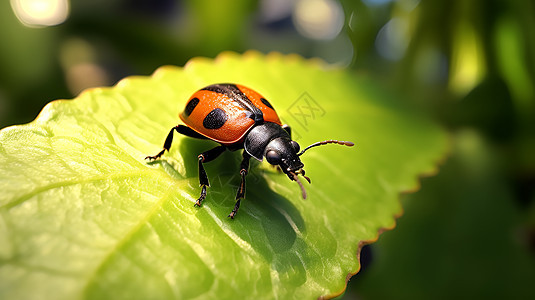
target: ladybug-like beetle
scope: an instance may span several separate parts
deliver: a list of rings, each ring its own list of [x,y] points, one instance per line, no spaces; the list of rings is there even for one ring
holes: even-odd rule
[[[312,147],[331,143],[349,146],[354,146],[352,142],[332,140],[328,140],[312,144],[301,151],[298,143],[292,140],[290,127],[282,124],[277,114],[271,104],[257,92],[242,85],[234,84],[212,84],[194,93],[190,98],[179,118],[187,125],[177,125],[171,129],[164,143],[163,149],[157,155],[145,157],[148,161],[160,158],[166,150],[169,151],[175,130],[179,133],[190,137],[202,139],[209,139],[219,143],[217,147],[202,153],[198,157],[199,178],[201,189],[201,193],[194,206],[200,206],[205,198],[209,182],[203,164],[215,159],[227,149],[233,151],[244,148],[240,170],[241,182],[237,192],[235,206],[228,217],[234,218],[239,208],[241,199],[245,199],[245,178],[248,172],[250,157],[262,161],[264,156],[268,163],[279,167],[291,180],[297,181],[302,191],[302,197],[306,199],[306,191],[296,175],[301,174],[310,184],[310,179],[305,175],[304,166],[299,157],[307,150]]]

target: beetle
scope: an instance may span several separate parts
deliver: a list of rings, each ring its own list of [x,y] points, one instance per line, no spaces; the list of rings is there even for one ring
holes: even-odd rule
[[[310,148],[327,144],[335,144],[353,146],[354,143],[346,141],[328,140],[315,143],[300,151],[300,145],[291,139],[291,127],[283,125],[275,110],[268,100],[255,91],[241,84],[222,83],[207,86],[194,93],[189,99],[183,111],[178,115],[185,125],[180,124],[171,128],[160,152],[155,155],[144,158],[150,161],[158,159],[171,147],[174,131],[186,136],[194,138],[212,140],[220,145],[198,155],[198,168],[201,193],[194,205],[200,207],[207,194],[207,189],[210,185],[203,164],[212,161],[227,150],[233,151],[244,149],[240,166],[241,181],[237,192],[235,206],[228,216],[233,220],[239,209],[241,200],[245,198],[245,178],[249,171],[249,164],[250,158],[254,158],[261,162],[265,156],[267,162],[277,167],[292,180],[297,182],[301,188],[302,196],[306,200],[306,190],[297,175],[303,176],[310,184],[310,178],[305,175],[304,166],[300,159],[301,155]]]

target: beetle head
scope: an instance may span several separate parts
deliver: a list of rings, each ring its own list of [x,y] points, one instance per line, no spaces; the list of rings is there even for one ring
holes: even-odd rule
[[[310,183],[310,179],[305,175],[304,166],[299,157],[309,149],[318,146],[328,144],[336,144],[348,146],[354,146],[352,142],[333,140],[328,140],[312,144],[301,151],[299,144],[291,139],[287,131],[279,125],[269,122],[259,125],[254,126],[245,137],[243,147],[248,154],[260,161],[265,157],[268,162],[273,165],[279,166],[284,173],[293,181],[297,181],[300,186],[303,198],[306,198],[306,192],[302,184],[298,178],[298,174],[302,176]]]
[[[305,171],[303,169],[304,165],[301,161],[298,154],[300,147],[298,143],[286,137],[279,137],[269,142],[265,149],[264,154],[268,163],[279,166],[284,173],[292,180],[298,182],[301,188],[303,198],[306,199],[306,192],[303,186],[296,175],[301,174],[310,184],[310,179],[305,175]]]
[[[286,175],[290,172],[296,172],[304,166],[297,154],[300,148],[297,142],[296,142],[284,137],[280,137],[271,141],[265,148],[264,155],[267,161],[268,162],[273,165],[278,165]]]
[[[303,198],[306,199],[306,192],[303,185],[299,180],[297,175],[301,175],[310,183],[310,178],[305,175],[304,166],[299,157],[309,149],[315,147],[328,144],[335,144],[353,147],[354,143],[346,141],[328,140],[315,143],[310,145],[300,152],[299,153],[300,148],[298,143],[286,137],[281,137],[271,141],[266,148],[264,155],[269,163],[280,166],[283,172],[292,180],[297,181],[301,188]]]

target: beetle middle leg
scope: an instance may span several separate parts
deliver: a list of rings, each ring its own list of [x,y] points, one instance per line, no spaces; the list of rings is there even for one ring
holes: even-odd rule
[[[208,178],[206,172],[204,168],[203,163],[209,162],[215,159],[225,151],[227,147],[221,145],[202,153],[198,156],[198,160],[199,178],[201,189],[201,195],[197,200],[194,205],[197,206],[201,206],[202,202],[206,197],[207,187],[210,186]]]
[[[241,199],[245,199],[245,193],[246,187],[245,178],[248,173],[250,158],[252,157],[245,151],[243,151],[243,157],[242,161],[240,165],[240,170],[241,180],[240,185],[237,192],[235,206],[231,213],[227,216],[234,220],[234,218],[240,206]]]

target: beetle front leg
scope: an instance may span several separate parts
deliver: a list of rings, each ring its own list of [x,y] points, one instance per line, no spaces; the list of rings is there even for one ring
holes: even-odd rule
[[[198,157],[198,162],[199,178],[201,189],[201,193],[199,198],[195,202],[194,206],[201,206],[202,202],[206,197],[207,191],[207,187],[211,186],[209,183],[208,177],[204,168],[203,163],[209,162],[213,160],[223,153],[226,149],[226,147],[221,145],[202,153]]]
[[[234,218],[240,206],[241,199],[245,198],[246,185],[245,178],[248,173],[249,166],[249,162],[251,157],[245,150],[243,153],[243,158],[240,167],[241,182],[237,192],[235,206],[231,213],[227,216],[234,220]]]

